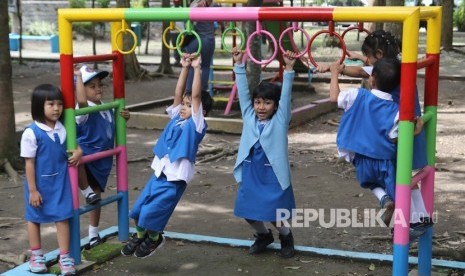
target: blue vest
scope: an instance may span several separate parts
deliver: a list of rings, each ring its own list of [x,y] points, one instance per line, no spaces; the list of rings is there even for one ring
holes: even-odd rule
[[[95,112],[88,114],[89,117],[85,123],[77,125],[77,142],[81,147],[83,151],[84,155],[86,155],[114,148],[114,138],[115,128],[114,119],[110,122],[101,116],[100,112]],[[110,110],[110,114],[113,119],[113,112],[114,111]]]
[[[394,120],[399,108],[398,104],[392,101],[384,100],[377,97],[367,90],[360,87],[358,94],[351,108],[346,111],[342,116],[339,126],[337,137],[337,146],[341,149],[350,151],[376,159],[396,159],[397,147],[395,143],[391,142],[388,135],[393,126]]]
[[[205,135],[207,127],[207,123],[201,133],[198,133],[194,122],[191,117],[187,120],[182,128],[177,123],[180,119],[179,115],[176,115],[167,125],[162,133],[153,149],[154,154],[161,159],[168,153],[170,163],[182,158],[187,158],[190,162],[194,163],[199,145]]]

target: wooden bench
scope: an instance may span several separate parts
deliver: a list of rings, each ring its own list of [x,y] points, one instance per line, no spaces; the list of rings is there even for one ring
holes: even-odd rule
[[[50,41],[51,51],[53,53],[59,53],[59,39],[58,35],[43,36],[29,35],[22,35],[22,40],[35,40],[46,41]],[[10,33],[9,36],[9,41],[10,51],[18,51],[19,49],[19,43],[20,35],[18,34],[14,34]]]

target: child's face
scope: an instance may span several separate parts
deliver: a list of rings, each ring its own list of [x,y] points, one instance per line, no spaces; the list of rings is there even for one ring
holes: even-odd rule
[[[191,98],[186,96],[185,96],[182,101],[181,104],[181,108],[179,114],[181,119],[186,119],[190,118],[192,114],[191,103]]]
[[[99,78],[95,78],[91,80],[85,85],[85,89],[87,100],[88,100],[94,103],[99,104],[102,98],[103,94],[103,89],[107,86],[103,84]]]
[[[271,118],[271,117],[274,113],[276,109],[276,105],[274,101],[275,100],[260,98],[255,98],[253,104],[255,113],[259,120],[265,120]]]
[[[46,124],[49,123],[53,124],[57,121],[58,121],[63,111],[63,102],[60,100],[46,100],[44,103],[44,114],[46,122]]]

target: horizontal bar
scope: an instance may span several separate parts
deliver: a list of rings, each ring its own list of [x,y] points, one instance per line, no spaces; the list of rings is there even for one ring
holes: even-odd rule
[[[425,123],[426,123],[431,120],[434,114],[433,112],[429,111],[428,111],[424,113],[421,118],[422,118],[424,124]]]
[[[412,187],[422,180],[431,173],[433,172],[433,167],[431,166],[427,166],[425,167],[413,176],[411,184]]]
[[[99,152],[96,153],[83,156],[80,160],[80,164],[84,164],[90,162],[107,157],[120,154],[122,149],[120,147],[116,147],[118,148],[115,148]]]
[[[90,113],[108,110],[119,107],[120,103],[116,101],[113,102],[107,103],[105,103],[100,105],[90,106],[84,108],[76,109],[75,111],[75,115],[77,116],[84,115]]]
[[[103,199],[96,203],[91,205],[87,205],[79,208],[79,214],[81,215],[96,209],[101,208],[101,207],[112,203],[121,199],[122,199],[123,195],[123,193],[117,193],[117,194]]]
[[[87,56],[73,57],[73,62],[75,63],[79,63],[92,62],[101,61],[116,60],[117,58],[116,52],[115,54],[107,54],[97,55]]]
[[[436,58],[430,57],[422,59],[417,62],[417,69],[420,69],[431,66],[435,64]]]

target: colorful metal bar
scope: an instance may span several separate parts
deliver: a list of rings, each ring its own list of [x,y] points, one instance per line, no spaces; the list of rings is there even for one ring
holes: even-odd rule
[[[98,62],[112,60],[116,60],[117,56],[114,54],[104,54],[100,55],[86,56],[74,57],[73,62],[76,63],[94,62]]]

